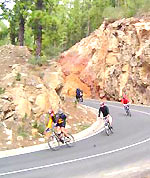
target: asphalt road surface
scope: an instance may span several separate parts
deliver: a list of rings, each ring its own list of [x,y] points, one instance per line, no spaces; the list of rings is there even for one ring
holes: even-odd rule
[[[143,163],[150,160],[150,107],[137,106],[131,105],[130,108],[132,115],[131,117],[125,115],[125,112],[122,106],[119,103],[109,102],[106,104],[109,106],[110,112],[113,118],[114,135],[106,136],[104,131],[86,139],[76,142],[75,146],[70,148],[63,146],[60,150],[56,151],[46,150],[39,151],[32,153],[24,154],[16,156],[12,156],[0,159],[0,177],[11,178],[78,178],[93,178],[108,177],[115,171],[121,171],[125,165],[130,167],[139,161]],[[84,104],[98,109],[99,105],[98,101],[94,100],[86,100]]]

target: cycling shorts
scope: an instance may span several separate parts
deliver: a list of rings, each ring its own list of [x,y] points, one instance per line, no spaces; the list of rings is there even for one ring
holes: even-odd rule
[[[59,123],[56,124],[56,128],[57,126],[61,127],[65,127],[66,123],[64,120],[63,122]]]

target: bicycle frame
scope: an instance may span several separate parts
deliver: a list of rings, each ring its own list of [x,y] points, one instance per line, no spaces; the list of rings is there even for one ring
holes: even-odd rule
[[[63,141],[64,141],[66,136],[65,135],[61,130],[60,136],[57,132],[57,130],[56,132],[54,128],[57,126],[53,126],[51,130],[52,132],[52,136],[56,136],[58,138],[59,142],[63,143]]]
[[[105,123],[105,125],[110,125],[109,121],[107,117],[108,116],[104,117],[103,118],[103,119]]]
[[[104,123],[105,133],[109,136],[112,132],[113,134],[112,127],[110,125],[110,123],[108,117],[106,116],[107,117],[103,117]]]
[[[54,128],[56,127],[54,126],[51,128],[52,136],[56,136],[57,137],[59,141],[61,141],[59,136],[57,132],[56,132]],[[64,135],[61,131],[61,136],[63,134]]]
[[[129,108],[129,104],[124,105],[126,104],[122,105],[124,106],[125,111],[127,115],[128,117],[128,115],[131,116],[131,113]]]
[[[56,131],[55,131],[54,127],[51,129],[52,133],[50,137],[49,136],[48,144],[50,148],[50,149],[55,151],[59,149],[61,145],[60,143],[62,143],[64,146],[64,144],[70,147],[74,145],[75,141],[74,142],[74,138],[69,132],[68,135],[69,133],[69,138],[65,136],[66,135],[62,132],[61,131],[61,135],[60,137]],[[53,141],[54,139],[54,143]],[[52,140],[52,144],[51,142]]]
[[[124,107],[126,111],[129,110],[129,105],[127,104],[125,105],[124,103]]]

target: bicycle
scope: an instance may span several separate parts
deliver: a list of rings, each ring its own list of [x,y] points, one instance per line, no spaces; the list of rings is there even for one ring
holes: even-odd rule
[[[50,136],[48,140],[48,144],[49,148],[53,151],[59,150],[62,144],[63,145],[68,145],[66,146],[70,147],[74,146],[75,142],[74,137],[73,138],[72,134],[68,133],[69,137],[69,138],[64,135],[64,133],[61,133],[59,136],[58,134],[55,130],[54,127],[50,130],[52,131],[52,135]]]
[[[83,102],[83,97],[82,96],[78,98],[77,99],[78,104],[79,102]]]
[[[77,103],[82,102],[83,102],[83,94],[80,94],[80,96],[76,96],[76,101]]]
[[[108,136],[113,133],[113,128],[111,127],[108,119],[107,116],[105,117],[103,117],[104,123],[104,127],[106,135]]]
[[[125,105],[124,106],[124,110],[125,108],[126,115],[131,117],[131,113],[129,107],[129,105],[127,104]]]

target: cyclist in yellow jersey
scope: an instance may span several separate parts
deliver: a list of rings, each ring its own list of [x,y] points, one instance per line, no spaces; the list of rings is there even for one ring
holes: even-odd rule
[[[48,132],[52,127],[52,123],[56,123],[56,117],[53,110],[50,109],[48,112],[49,116],[49,120],[46,128],[46,132]]]

